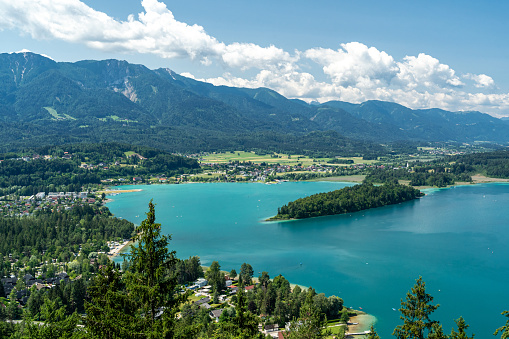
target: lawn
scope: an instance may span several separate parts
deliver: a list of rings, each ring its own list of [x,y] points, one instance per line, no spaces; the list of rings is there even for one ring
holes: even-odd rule
[[[330,325],[332,324],[328,324],[328,328],[332,333],[332,335],[327,337],[328,338],[335,338],[338,334],[343,332],[344,324],[342,325],[336,324]]]
[[[206,297],[207,296],[196,296],[195,294],[191,294],[193,295],[189,296],[188,301],[191,302],[195,302]]]

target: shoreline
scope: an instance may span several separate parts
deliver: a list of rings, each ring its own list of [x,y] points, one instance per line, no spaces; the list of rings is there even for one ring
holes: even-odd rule
[[[472,182],[457,182],[452,185],[449,185],[445,187],[423,186],[411,186],[417,189],[430,189],[434,188],[439,189],[452,187],[490,183],[509,183],[509,179],[488,177],[480,174],[472,175]],[[289,180],[286,182],[328,182],[351,183],[362,183],[366,175],[351,175],[347,176],[338,176],[317,178],[306,180]],[[143,189],[129,189],[125,190],[111,189],[113,187],[118,187],[116,186],[105,186],[105,188],[94,193],[101,194],[101,193],[110,194],[115,194],[137,192],[143,191]],[[205,184],[220,183],[243,184],[272,184],[259,181],[252,182],[238,181],[234,182],[182,182],[177,184]],[[150,183],[148,184],[142,184],[140,185],[175,185],[178,183]],[[409,181],[407,180],[400,180],[400,183],[408,185]],[[140,184],[126,184],[124,186],[136,186]],[[113,201],[113,199],[106,199],[105,203]]]
[[[342,306],[348,309],[356,312],[357,314],[349,319],[348,324],[348,330],[345,337],[348,338],[348,337],[353,338],[352,335],[348,336],[348,333],[357,333],[364,332],[370,329],[370,326],[375,324],[377,320],[376,316],[365,312],[361,310],[347,307],[348,306]],[[290,288],[292,292],[297,285],[304,291],[310,287],[290,282]],[[254,284],[258,283],[259,278],[253,276],[252,279]],[[211,266],[200,265],[204,272]],[[361,339],[366,336],[362,335],[354,337]],[[224,270],[221,270],[222,273],[227,274],[229,273]],[[238,281],[238,277],[233,280]],[[273,277],[269,279],[273,282]]]
[[[110,186],[108,186],[103,190],[101,190],[94,193],[98,194],[102,194],[103,193],[109,197],[104,199],[103,202],[105,204],[109,203],[114,201],[115,200],[110,197],[122,193],[127,193],[136,192],[140,192],[144,190],[140,189],[136,189],[120,190],[114,190],[110,189]]]
[[[144,190],[140,189],[117,190],[115,190],[108,188],[111,186],[107,186],[104,190],[101,190],[94,193],[99,194],[103,194],[101,193],[110,194],[128,193],[135,192],[139,192]]]
[[[350,318],[348,324],[348,330],[345,334],[345,337],[353,338],[353,336],[348,334],[352,333],[361,333],[370,330],[371,325],[375,325],[377,318],[373,315],[361,312],[356,315]],[[360,336],[355,336],[356,338],[363,338],[366,336],[362,335]]]
[[[108,257],[110,260],[118,256],[119,256],[123,249],[132,244],[134,242],[131,240],[127,240],[119,245],[109,252]]]

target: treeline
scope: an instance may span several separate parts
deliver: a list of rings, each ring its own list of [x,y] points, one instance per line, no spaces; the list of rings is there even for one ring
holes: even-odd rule
[[[477,153],[452,157],[450,160],[463,165],[469,169],[473,169],[490,177],[503,178],[509,178],[509,150],[499,150],[493,152]]]
[[[312,195],[308,197],[298,199],[279,208],[277,215],[268,220],[279,220],[296,219],[348,213],[404,202],[417,198],[423,195],[420,191],[409,186],[391,183],[380,186],[375,186],[369,182],[326,193],[320,193]]]
[[[456,182],[470,182],[472,181],[470,169],[460,165],[450,165],[447,168],[443,165],[432,165],[416,166],[411,170],[406,168],[394,169],[391,168],[385,169],[378,168],[370,170],[365,179],[366,182],[379,183],[396,182],[400,180],[408,180],[410,186],[426,186],[445,187],[449,185],[452,185]]]
[[[12,193],[16,193],[19,195],[32,195],[39,192],[60,191],[72,192],[81,191],[83,186],[90,184],[100,184],[101,177],[104,173],[88,171],[82,168],[74,161],[59,159],[48,160],[38,159],[27,161],[10,159],[3,161],[0,165],[0,194],[4,195]]]
[[[22,153],[32,155],[37,154],[50,155],[54,157],[50,160],[40,159],[22,160],[12,159],[12,154],[3,155],[7,160],[0,162],[0,195],[15,193],[19,195],[32,195],[39,192],[60,191],[81,191],[83,186],[100,184],[102,180],[110,178],[159,175],[171,176],[182,173],[194,173],[200,171],[200,166],[195,159],[174,155],[164,151],[151,148],[115,143],[105,144],[79,144],[64,146],[44,147],[32,150],[26,150]],[[88,169],[80,167],[82,162],[95,165],[102,164],[102,166]],[[128,157],[124,152],[131,152],[144,157],[140,158],[136,155]],[[65,151],[70,155],[71,159],[62,159]]]
[[[150,147],[114,142],[108,142],[106,143],[84,143],[42,147],[34,149],[30,152],[61,157],[66,152],[72,155],[75,161],[95,164],[102,163],[106,164],[122,160],[126,160],[125,152],[131,152],[147,158],[146,161],[142,161],[136,156],[132,157],[132,162],[143,167],[137,172],[128,173],[132,174],[164,173],[182,169],[196,169],[200,167],[195,159],[175,155],[163,150]]]
[[[76,206],[71,209],[57,213],[43,210],[36,212],[33,216],[18,218],[0,218],[0,276],[8,276],[11,271],[11,261],[15,262],[14,266],[19,268],[27,266],[33,271],[40,263],[54,259],[60,262],[67,262],[73,259],[75,254],[82,250],[85,255],[90,255],[88,253],[101,251],[108,252],[107,241],[114,239],[130,239],[134,234],[134,225],[129,221],[112,217],[107,207],[98,207],[94,205],[85,205],[83,206]]]
[[[262,272],[255,287],[247,292],[247,309],[256,314],[263,314],[267,316],[267,322],[277,324],[282,327],[288,322],[299,317],[302,306],[308,301],[312,303],[314,307],[320,311],[323,320],[326,316],[327,320],[340,319],[345,323],[348,319],[348,310],[343,307],[343,300],[336,296],[332,296],[326,297],[324,293],[319,294],[311,287],[306,290],[296,286],[292,289],[288,280],[281,275],[277,276],[271,281],[268,272]]]
[[[175,266],[171,271],[177,278],[178,283],[181,284],[192,282],[199,278],[204,276],[204,273],[200,263],[200,257],[194,256],[187,259],[182,260],[178,260]]]

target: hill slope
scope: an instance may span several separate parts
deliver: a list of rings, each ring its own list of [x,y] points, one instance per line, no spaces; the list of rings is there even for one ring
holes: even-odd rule
[[[469,142],[480,141],[509,142],[509,126],[506,122],[478,112],[455,113],[437,109],[413,110],[394,103],[375,101],[355,104],[333,101],[318,105],[310,105],[298,100],[290,100],[267,88],[252,89],[217,86],[180,76],[169,69],[150,70],[144,66],[117,60],[88,60],[71,63],[57,62],[39,55],[28,53],[0,54],[0,121],[4,151],[36,143],[43,144],[78,142],[120,141],[158,147],[178,151],[212,150],[234,148],[266,148],[282,150],[299,147],[312,148],[303,144],[303,139],[316,147],[316,151],[346,152],[375,147],[365,141],[378,143],[400,140],[449,141]],[[337,140],[332,143],[329,131],[334,131]]]

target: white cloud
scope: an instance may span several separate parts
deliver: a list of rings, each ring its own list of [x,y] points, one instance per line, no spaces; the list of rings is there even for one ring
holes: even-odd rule
[[[129,16],[124,21],[113,18],[104,13],[97,11],[78,0],[0,0],[0,29],[17,30],[36,39],[57,39],[72,43],[82,44],[94,49],[113,52],[153,54],[163,58],[183,58],[200,61],[201,67],[220,66],[225,73],[220,76],[210,76],[204,80],[214,84],[245,87],[269,87],[288,97],[312,101],[340,100],[358,102],[373,99],[392,101],[414,108],[438,107],[450,110],[478,110],[495,114],[509,113],[509,93],[485,93],[481,91],[495,92],[497,88],[493,79],[485,74],[457,74],[454,69],[431,56],[423,53],[398,60],[386,52],[357,42],[343,43],[338,49],[320,48],[289,52],[273,45],[265,47],[250,43],[237,42],[226,44],[209,35],[201,25],[190,25],[177,20],[164,3],[156,0],[142,0],[143,12]],[[313,63],[320,67],[327,80],[316,80],[323,77],[308,64]],[[182,75],[193,77],[189,72]]]
[[[230,67],[237,68],[244,70],[254,67],[260,69],[267,67],[276,68],[282,68],[289,67],[294,62],[298,60],[297,56],[292,57],[289,53],[272,45],[266,48],[250,43],[234,43],[224,47],[224,49],[221,54],[223,62]]]
[[[96,11],[78,0],[0,0],[0,17],[4,18],[0,23],[0,27],[12,29],[16,28],[36,39],[57,39],[75,43],[81,43],[95,49],[114,52],[149,53],[165,58],[187,58],[200,60],[204,65],[210,65],[215,57],[228,66],[244,69],[252,67],[280,66],[281,62],[291,61],[292,57],[286,52],[273,46],[263,47],[248,43],[236,43],[227,45],[208,35],[202,26],[186,24],[175,19],[172,12],[168,10],[165,4],[156,0],[142,0],[143,12],[138,14],[138,19],[133,15],[128,16],[127,21],[118,21],[101,12]]]
[[[428,88],[435,88],[460,87],[464,85],[454,71],[448,65],[442,64],[437,59],[423,53],[420,53],[417,57],[413,56],[406,56],[402,62],[398,62],[399,71],[396,78],[404,85],[409,88],[416,88],[421,87]]]
[[[464,75],[464,78],[472,80],[475,82],[474,86],[478,88],[493,88],[495,87],[495,83],[493,79],[491,77],[484,74],[478,74],[480,75],[472,74],[469,73]]]
[[[341,45],[342,49],[336,51],[329,49],[318,48],[307,50],[303,55],[323,66],[324,73],[331,77],[332,81],[336,84],[349,86],[350,85],[365,88],[373,87],[383,85],[387,85],[395,75],[398,69],[393,58],[386,53],[378,51],[375,47],[368,48],[366,45],[356,42],[346,43]]]

